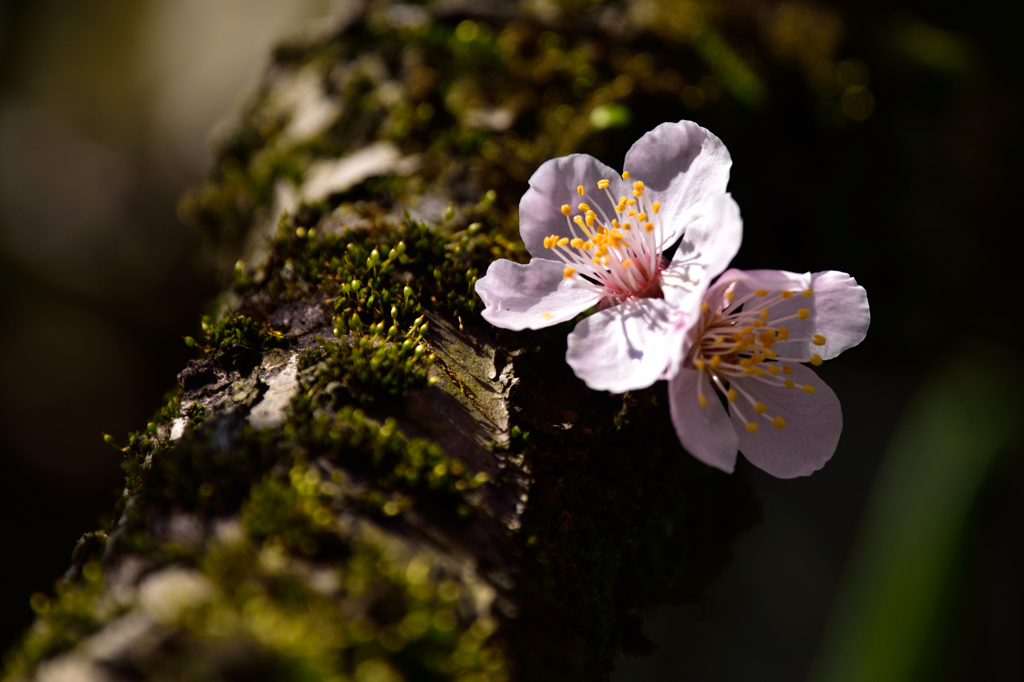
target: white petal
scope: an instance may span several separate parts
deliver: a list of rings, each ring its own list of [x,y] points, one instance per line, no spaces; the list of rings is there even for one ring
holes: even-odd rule
[[[866,291],[848,274],[836,271],[828,271],[802,275],[783,271],[767,270],[743,271],[732,270],[722,276],[722,280],[734,276],[738,281],[736,292],[737,297],[759,289],[788,288],[803,291],[809,288],[814,292],[809,296],[797,295],[772,305],[768,322],[797,313],[800,308],[808,309],[809,316],[802,320],[797,317],[779,323],[790,330],[789,337],[795,339],[803,338],[808,339],[817,334],[825,337],[825,344],[818,346],[809,341],[779,342],[772,348],[781,355],[788,357],[809,358],[813,352],[827,360],[858,344],[864,339],[870,323],[870,314]]]
[[[563,263],[538,258],[525,265],[502,259],[493,262],[488,268],[487,274],[476,283],[476,291],[486,306],[481,316],[493,325],[512,330],[539,329],[569,320],[598,302],[602,297],[577,278],[565,279]]]
[[[732,161],[728,151],[720,139],[705,129],[690,121],[680,121],[676,123],[663,123],[639,139],[628,152],[625,159],[625,168],[634,179],[643,181],[661,203],[660,215],[665,231],[663,242],[667,246],[676,241],[688,225],[711,210],[710,202],[726,190]]]
[[[599,206],[611,217],[612,205],[604,191],[597,188],[597,181],[604,179],[609,180],[609,189],[616,199],[624,192],[620,174],[589,155],[583,154],[573,154],[550,160],[541,165],[530,179],[530,187],[520,201],[520,233],[528,251],[534,258],[558,260],[553,251],[543,247],[544,239],[552,235],[571,238],[575,236],[569,228],[561,207],[568,204],[577,215],[579,202],[589,203],[600,216]],[[579,195],[576,189],[583,185],[587,194],[586,198]]]
[[[592,389],[609,391],[618,393],[648,387],[662,376],[668,364],[668,347],[672,325],[671,307],[662,299],[651,298],[628,301],[599,312],[581,321],[569,336],[566,360],[578,377]]]
[[[736,462],[739,439],[735,429],[705,373],[683,368],[669,383],[669,397],[671,418],[681,444],[694,457],[700,461],[728,473],[732,473]],[[702,408],[699,402],[698,383],[706,400],[706,407]]]
[[[708,211],[694,220],[687,228],[679,247],[673,257],[673,264],[679,264],[694,268],[700,268],[704,281],[708,283],[725,269],[738,251],[742,242],[743,224],[738,205],[730,194],[722,194],[707,200]]]
[[[751,405],[741,397],[737,401],[746,419],[758,424],[758,430],[751,434],[745,427],[745,421],[732,409],[730,415],[739,437],[739,449],[755,466],[778,478],[790,478],[808,475],[821,468],[833,456],[842,428],[842,414],[840,404],[833,391],[807,367],[797,364],[788,378],[799,384],[808,384],[816,388],[813,394],[806,393],[799,388],[788,389],[746,377],[733,381],[757,401],[763,402],[769,408],[764,416],[757,415]],[[781,429],[776,428],[766,417],[782,416],[787,424]]]

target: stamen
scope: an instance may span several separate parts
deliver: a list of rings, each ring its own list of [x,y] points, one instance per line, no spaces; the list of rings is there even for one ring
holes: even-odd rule
[[[748,422],[745,426],[746,430],[751,433],[756,433],[759,429],[757,424],[752,422]]]
[[[825,345],[827,339],[822,335],[816,333],[813,337],[813,344],[819,346]]]
[[[571,208],[570,206],[566,204],[561,207],[561,211],[565,216],[569,216],[571,213]]]
[[[802,296],[807,297],[811,296],[813,293],[813,288],[810,288],[805,291],[801,293]]]
[[[797,317],[802,320],[807,319],[810,315],[809,309],[804,308],[797,310]]]
[[[628,171],[624,171],[622,174],[622,178],[625,179],[629,179],[630,175]]]
[[[811,357],[809,361],[812,365],[816,366],[820,366],[823,361],[819,354],[814,353]]]
[[[754,404],[754,409],[756,413],[761,414],[765,414],[768,409],[766,405],[762,402],[759,401]]]
[[[576,273],[575,269],[567,266],[564,270],[563,275],[565,279],[569,279]]]
[[[815,392],[815,387],[809,384],[807,384],[802,386],[802,391],[808,394],[814,394]]]
[[[776,416],[772,421],[773,426],[774,426],[778,429],[783,429],[786,425],[786,420],[780,416]]]
[[[585,195],[585,190],[583,186],[581,185],[577,187],[577,193],[581,196]]]
[[[602,179],[598,181],[597,185],[599,189],[605,189],[609,187],[609,180],[605,179]]]

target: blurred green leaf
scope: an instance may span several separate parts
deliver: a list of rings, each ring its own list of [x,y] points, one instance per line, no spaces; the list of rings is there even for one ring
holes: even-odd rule
[[[918,679],[955,562],[955,552],[965,530],[971,509],[990,465],[1016,435],[1022,411],[1018,370],[1006,362],[1007,353],[972,352],[935,370],[919,390],[888,447],[862,522],[859,540],[852,553],[810,677],[811,682],[907,682]]]

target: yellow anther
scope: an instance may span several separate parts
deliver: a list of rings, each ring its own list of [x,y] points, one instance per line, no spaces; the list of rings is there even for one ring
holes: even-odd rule
[[[701,312],[706,314],[709,310],[709,306],[707,302],[702,302],[701,307]]]
[[[610,184],[609,180],[605,179],[602,179],[598,181],[597,185],[599,189],[605,189],[610,186],[608,185]]]
[[[571,208],[570,206],[566,204],[561,207],[561,211],[565,216],[569,216],[571,213]]]
[[[764,377],[765,373],[760,367],[753,367],[754,370],[758,377]]]
[[[643,191],[645,187],[643,181],[638,180],[633,183],[634,190],[638,190]]]
[[[766,326],[766,322],[758,320],[760,321],[757,321],[753,322],[753,326],[759,328]]]
[[[589,206],[585,203],[581,203],[577,206],[580,211],[588,212],[591,210]]]
[[[778,357],[778,353],[775,352],[769,349],[765,351],[764,357],[768,359],[774,359]]]
[[[570,241],[570,246],[577,249],[582,249],[584,246],[584,241],[579,238],[575,238]]]
[[[778,330],[778,340],[783,341],[787,340],[790,332],[791,331],[784,327],[780,327]]]
[[[647,222],[644,227],[646,232],[651,233],[649,232],[653,232],[655,228],[652,222]]]
[[[593,263],[596,264],[600,265],[601,263],[601,258],[599,257],[594,257],[592,260]]]
[[[632,264],[632,260],[630,259],[626,259],[621,262],[621,264],[623,268],[627,268],[631,266]]]
[[[792,389],[795,387],[795,383],[793,380],[789,379],[785,379],[783,383],[787,389]]]
[[[617,220],[617,219],[613,218],[611,222],[612,227],[617,229],[621,229],[622,227]],[[627,225],[625,229],[628,229],[628,225]]]
[[[654,213],[658,213],[660,210],[660,206],[661,206],[660,202],[655,201],[652,205],[652,209]]]
[[[730,303],[733,302],[734,298],[734,292],[730,290],[731,291],[727,291],[725,295],[727,299]]]
[[[585,195],[585,190],[583,186],[581,185],[577,187],[577,193],[581,196]]]
[[[823,361],[819,354],[814,353],[810,359],[810,363],[815,366],[820,366]]]
[[[545,237],[543,243],[544,248],[552,248],[552,240],[553,238],[549,236],[550,237]],[[557,237],[555,239],[557,242]]]
[[[774,364],[768,365],[768,366],[766,371],[773,376],[777,376],[781,373],[778,365]]]
[[[625,239],[621,233],[616,231],[608,233],[608,241],[610,245],[614,248],[619,248]]]
[[[779,415],[772,420],[772,424],[778,429],[782,429],[786,426],[786,422],[784,418]]]
[[[593,216],[589,213],[587,213],[585,221],[587,226],[589,227],[593,227],[594,225],[595,220]]]
[[[632,225],[628,222],[626,224],[618,226],[624,231],[629,231],[632,229]]]
[[[793,370],[789,365],[783,365],[783,366],[782,370],[784,374],[788,375],[792,374]]]
[[[712,369],[716,369],[720,366],[721,362],[721,356],[717,355],[714,355],[709,362],[709,364]]]
[[[761,297],[767,296],[768,292],[767,290],[761,289],[762,290],[758,290],[754,293],[758,296]]]
[[[811,385],[807,384],[802,387],[802,391],[808,394],[814,394],[815,392],[815,387]]]
[[[815,334],[812,339],[813,344],[818,346],[822,346],[826,343],[826,339],[823,335]]]
[[[813,293],[813,288],[809,288],[801,293],[802,296],[808,297],[812,295]]]
[[[587,251],[593,250],[594,248],[594,243],[591,241],[585,241],[582,248]]]
[[[746,375],[753,375],[757,373],[757,368],[753,367],[747,367],[744,371]]]
[[[635,199],[627,199],[626,203],[629,205],[636,205],[637,203]]]
[[[794,294],[794,292],[790,291],[782,291],[781,294],[782,298],[786,299],[791,298]]]
[[[636,210],[630,210],[627,215],[627,216],[631,218],[638,215],[638,211]]]
[[[706,408],[707,406],[707,400],[705,396],[701,395],[698,396],[701,408]]]
[[[764,308],[758,317],[759,317],[760,320],[767,320],[768,316],[769,316],[769,312],[767,308]]]
[[[563,278],[567,279],[571,278],[576,272],[575,268],[570,267],[566,267],[563,272]]]
[[[738,395],[735,389],[730,388],[727,392],[726,396],[729,403],[733,402],[737,399]]]
[[[638,198],[643,195],[643,190],[639,190],[635,189],[633,192],[634,197],[638,197]]]
[[[647,220],[648,216],[646,212],[642,212],[636,217],[637,222],[642,222]]]
[[[755,402],[754,409],[757,414],[765,414],[768,409],[766,405],[762,402]]]
[[[694,362],[695,367],[699,370],[703,370],[705,366],[704,360],[700,358],[696,358]]]
[[[559,239],[556,246],[563,247],[567,245],[568,245],[570,241],[568,237],[564,237],[560,239]]]
[[[625,179],[629,179],[630,175],[628,171],[624,171],[622,174],[622,178]]]
[[[745,426],[746,430],[751,433],[753,433],[757,432],[759,428],[757,424],[752,422],[745,424]]]
[[[807,319],[810,315],[809,309],[804,308],[797,310],[797,317],[802,320]]]
[[[542,312],[542,317],[546,319],[554,318],[554,314],[551,312]]]

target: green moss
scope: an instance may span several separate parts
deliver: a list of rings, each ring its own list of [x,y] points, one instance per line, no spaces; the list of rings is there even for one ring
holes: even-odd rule
[[[291,559],[279,532],[259,541],[261,532],[268,530],[251,520],[258,528],[255,545],[245,539],[214,546],[203,561],[202,570],[214,580],[218,589],[215,598],[182,618],[193,633],[211,639],[244,639],[253,641],[272,656],[275,679],[338,680],[340,675],[355,673],[357,679],[400,680],[474,680],[499,682],[508,678],[504,653],[492,638],[497,623],[487,615],[472,616],[465,590],[426,554],[407,556],[368,533],[349,538],[348,555],[323,575],[318,589],[311,588],[305,575],[309,569]],[[291,493],[277,484],[261,487],[261,505],[273,497],[272,505],[311,499],[318,484],[304,473],[298,473],[304,493],[291,486]],[[312,516],[303,522],[317,524]]]
[[[202,329],[207,350],[223,350],[238,346],[243,346],[254,351],[258,351],[282,345],[282,333],[269,329],[265,324],[261,324],[247,316],[232,310],[216,323],[209,317],[202,318]]]
[[[106,613],[100,608],[100,599],[105,584],[98,562],[88,562],[82,568],[80,581],[58,581],[56,588],[56,594],[52,597],[39,593],[32,596],[30,603],[36,614],[36,622],[26,634],[20,644],[5,658],[5,672],[8,678],[14,679],[31,671],[37,663],[69,649],[99,628],[107,617],[116,615],[117,609],[111,606]]]

